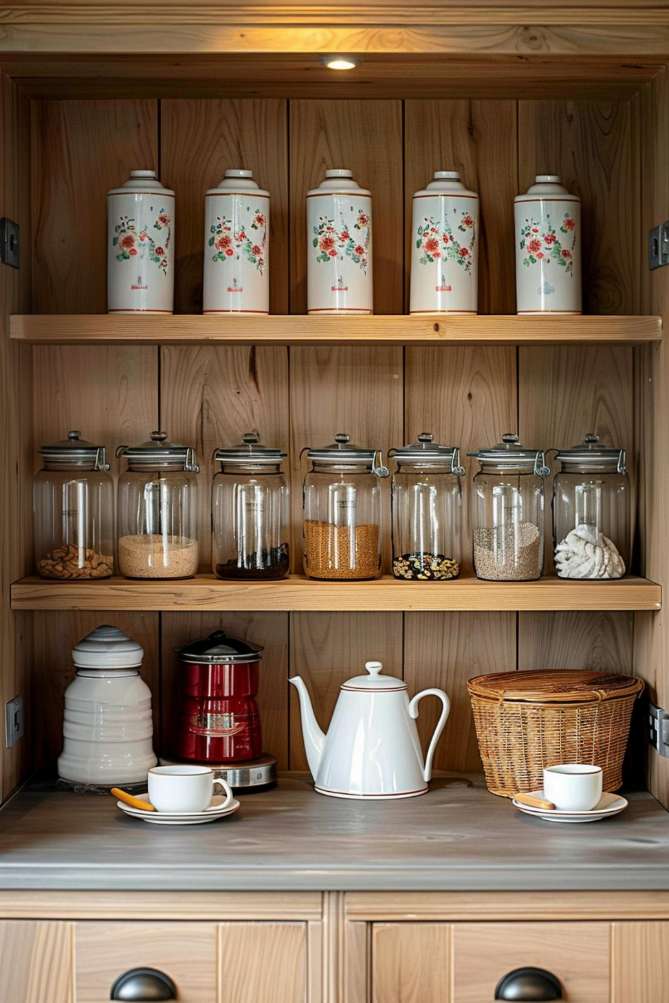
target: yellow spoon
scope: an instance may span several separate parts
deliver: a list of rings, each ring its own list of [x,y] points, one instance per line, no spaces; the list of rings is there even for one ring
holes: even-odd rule
[[[537,809],[542,809],[546,811],[552,811],[556,809],[556,805],[552,802],[526,793],[515,793],[515,800],[519,803]]]
[[[112,788],[111,793],[116,799],[136,809],[146,811],[152,812],[156,811],[155,807],[149,802],[133,796],[119,788]]]

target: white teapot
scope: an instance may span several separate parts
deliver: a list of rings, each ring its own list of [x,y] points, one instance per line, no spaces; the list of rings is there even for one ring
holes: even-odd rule
[[[382,662],[370,661],[364,664],[368,674],[354,677],[342,684],[328,733],[323,734],[315,718],[307,689],[301,676],[292,677],[289,681],[298,691],[305,748],[316,791],[325,795],[348,798],[390,799],[416,796],[426,793],[431,776],[433,756],[450,711],[450,702],[446,692],[435,688],[425,689],[409,700],[406,683],[400,679],[382,674]],[[419,701],[426,695],[438,696],[443,706],[424,761],[415,723]]]

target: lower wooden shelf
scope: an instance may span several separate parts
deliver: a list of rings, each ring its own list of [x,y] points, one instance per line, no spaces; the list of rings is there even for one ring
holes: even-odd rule
[[[97,582],[52,582],[35,577],[22,579],[11,586],[11,606],[15,610],[161,611],[368,611],[659,611],[662,603],[661,586],[646,579],[632,577],[614,581],[566,581],[550,576],[534,582],[484,582],[468,576],[448,583],[403,582],[387,576],[376,581],[358,582],[322,582],[295,575],[281,581],[267,582],[234,582],[218,580],[212,575],[203,574],[189,580],[131,580],[117,577]]]

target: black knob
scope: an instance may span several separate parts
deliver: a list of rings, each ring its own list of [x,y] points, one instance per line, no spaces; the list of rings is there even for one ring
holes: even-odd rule
[[[525,1001],[525,1003],[544,1003],[544,1001],[563,1000],[561,983],[553,974],[546,970],[532,967],[523,967],[511,971],[501,979],[496,988],[494,1000],[513,1001]]]
[[[161,971],[151,968],[135,968],[121,975],[113,984],[110,997],[111,1001],[125,1001],[125,1003],[154,1003],[154,1001],[177,1001],[177,989],[172,979]]]

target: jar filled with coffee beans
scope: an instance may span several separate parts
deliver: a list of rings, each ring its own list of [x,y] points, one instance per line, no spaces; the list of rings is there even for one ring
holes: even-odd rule
[[[36,568],[40,576],[56,580],[94,580],[111,576],[114,570],[113,509],[113,484],[105,448],[82,439],[79,431],[70,431],[65,440],[41,446],[39,450],[44,466],[35,476],[33,490],[34,539]]]
[[[461,563],[461,479],[465,469],[460,465],[459,448],[436,444],[431,433],[421,433],[416,441],[390,451],[388,455],[394,457],[398,469],[393,473],[391,494],[392,506],[393,574],[397,579],[427,581],[444,581],[458,577]]]

